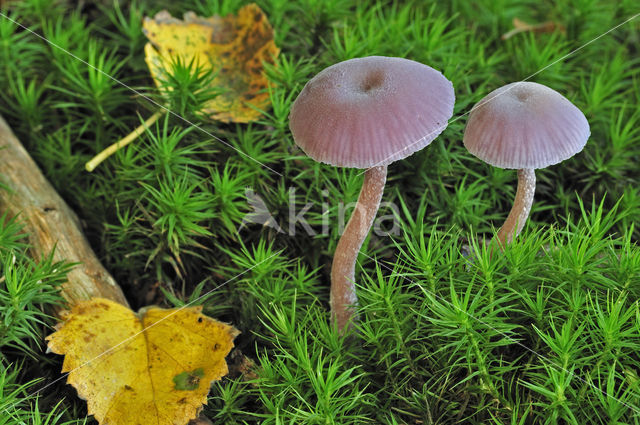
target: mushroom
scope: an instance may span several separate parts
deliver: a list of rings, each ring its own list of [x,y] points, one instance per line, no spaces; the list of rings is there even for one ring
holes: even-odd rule
[[[355,265],[358,253],[376,216],[385,185],[388,164],[404,158],[425,147],[446,128],[448,120],[453,114],[454,96],[452,83],[438,71],[421,63],[401,58],[372,56],[347,60],[326,68],[310,80],[293,103],[290,113],[290,128],[296,144],[314,160],[336,166],[366,169],[363,185],[354,211],[339,241],[334,256],[331,273],[331,317],[341,334],[349,324],[357,299],[355,288]]]
[[[476,104],[471,111],[464,135],[464,144],[468,151],[488,164],[505,169],[517,169],[518,183],[514,204],[505,222],[498,232],[497,238],[502,248],[520,233],[530,212],[535,190],[535,169],[545,168],[570,158],[583,149],[590,134],[589,125],[583,113],[566,98],[554,90],[541,84],[530,82],[515,82],[496,89]]]

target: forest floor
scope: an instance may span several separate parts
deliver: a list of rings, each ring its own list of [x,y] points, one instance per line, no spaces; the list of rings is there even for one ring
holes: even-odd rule
[[[201,89],[198,73],[188,69],[171,81],[170,110],[137,140],[88,173],[84,163],[160,109],[148,99],[165,104],[145,64],[143,18],[166,8],[179,19],[188,10],[203,16],[234,14],[245,2],[233,0],[81,1],[24,0],[4,2],[0,19],[0,112],[59,193],[80,217],[84,231],[104,266],[116,277],[132,307],[202,305],[206,314],[239,328],[234,355],[251,365],[249,373],[231,375],[213,384],[204,413],[214,424],[627,424],[640,423],[640,250],[638,246],[640,210],[640,8],[636,0],[507,1],[503,0],[456,1],[260,0],[259,4],[275,30],[275,42],[282,52],[268,69],[270,109],[251,124],[225,124],[202,116],[203,104],[216,94]],[[362,248],[357,267],[359,324],[343,338],[329,324],[330,265],[349,203],[356,201],[363,179],[362,171],[317,164],[296,147],[287,122],[291,105],[307,81],[327,66],[352,58],[372,55],[398,56],[424,63],[442,72],[453,84],[457,102],[448,127],[430,146],[390,166],[378,224]],[[64,303],[57,291],[66,270],[46,261],[30,261],[19,221],[0,216],[0,424],[90,424],[85,402],[60,377],[62,357],[47,352],[44,337],[53,331],[52,309]],[[584,150],[565,162],[537,171],[538,182],[531,215],[522,234],[499,255],[480,248],[508,216],[516,191],[516,171],[491,167],[467,152],[461,140],[471,107],[497,87],[524,79],[552,87],[584,111],[592,132]],[[529,24],[548,24],[504,38],[516,18]],[[257,222],[251,214],[261,204],[274,220]]]

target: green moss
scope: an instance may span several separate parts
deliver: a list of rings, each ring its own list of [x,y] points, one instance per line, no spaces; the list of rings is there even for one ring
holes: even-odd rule
[[[255,381],[227,377],[213,386],[206,414],[217,423],[399,424],[430,423],[637,423],[640,416],[638,377],[640,262],[637,222],[640,218],[640,140],[639,17],[596,39],[599,35],[637,14],[636,1],[567,0],[562,2],[493,0],[437,2],[273,0],[259,2],[276,30],[276,41],[282,49],[277,65],[268,69],[272,107],[258,122],[247,125],[220,124],[201,117],[199,105],[215,92],[194,90],[208,77],[184,62],[165,84],[174,88],[170,105],[197,127],[172,114],[163,117],[138,140],[88,174],[82,165],[96,153],[127,134],[158,109],[147,97],[164,104],[144,62],[141,19],[167,7],[175,17],[190,9],[204,15],[234,13],[245,2],[209,0],[80,3],[29,0],[10,3],[3,13],[49,39],[52,45],[0,16],[0,110],[54,185],[86,223],[86,233],[107,268],[116,276],[135,308],[150,302],[171,305],[202,304],[209,315],[231,322],[242,331],[236,346],[257,364]],[[342,340],[328,324],[329,264],[339,236],[339,202],[354,202],[363,179],[360,170],[344,170],[314,163],[295,146],[288,129],[289,107],[307,80],[336,61],[367,55],[403,56],[442,70],[455,86],[456,106],[450,125],[430,147],[390,167],[385,200],[397,206],[398,233],[392,236],[371,235],[358,260],[360,325],[354,335]],[[515,193],[516,172],[492,168],[468,154],[461,143],[468,110],[497,86],[529,77],[560,91],[585,112],[593,133],[584,151],[566,162],[538,172],[538,184],[531,220],[520,237],[500,255],[482,250],[480,241],[505,220]],[[12,366],[3,362],[14,386],[0,394],[0,408],[26,395],[37,377],[57,379],[60,359],[44,355],[36,344],[47,331],[43,326],[20,325],[13,334]],[[24,277],[50,266],[27,262],[10,223],[0,229],[0,256],[15,251]],[[500,36],[511,29],[513,17],[532,23],[553,20],[565,29],[552,33],[522,33],[503,41]],[[278,226],[242,221],[251,210],[246,189],[259,196]],[[21,408],[56,412],[51,401],[66,386],[58,384],[41,390],[39,406],[27,398]],[[71,393],[58,409],[66,414],[50,424],[83,417],[83,403]],[[320,233],[324,217],[330,217],[328,232],[313,235],[289,219],[291,198],[313,229]],[[26,311],[38,316],[41,306],[56,301],[25,297]],[[463,255],[471,245],[477,254],[473,262]],[[39,294],[55,294],[55,279]],[[3,276],[16,266],[3,261]]]

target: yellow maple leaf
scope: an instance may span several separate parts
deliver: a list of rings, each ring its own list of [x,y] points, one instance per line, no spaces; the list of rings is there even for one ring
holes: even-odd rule
[[[62,372],[69,372],[68,383],[75,387],[80,397],[87,400],[88,410],[101,424],[122,425],[162,425],[185,424],[196,415],[207,399],[210,383],[226,375],[228,370],[225,358],[233,346],[233,340],[239,332],[233,327],[203,315],[200,307],[174,309],[146,308],[136,314],[128,308],[107,299],[97,298],[78,304],[66,313],[56,332],[47,337],[49,350],[65,355]]]
[[[262,10],[255,4],[249,4],[239,10],[237,16],[229,15],[225,17],[215,16],[208,18],[199,17],[192,12],[184,13],[184,20],[175,19],[166,11],[159,12],[153,19],[145,18],[143,25],[144,32],[150,41],[145,47],[145,58],[157,86],[171,68],[171,58],[177,55],[187,63],[193,62],[197,66],[213,69],[215,76],[212,82],[214,86],[224,88],[223,92],[205,106],[205,111],[214,119],[225,122],[248,122],[256,120],[269,105],[268,82],[263,72],[263,62],[273,64],[280,51],[273,39],[273,30]]]

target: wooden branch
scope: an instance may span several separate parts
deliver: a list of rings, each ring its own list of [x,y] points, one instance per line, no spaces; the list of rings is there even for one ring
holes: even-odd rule
[[[8,126],[0,115],[0,214],[5,211],[12,217],[17,215],[27,235],[32,257],[37,260],[54,250],[53,261],[66,261],[78,263],[67,275],[68,281],[62,285],[62,295],[71,304],[94,297],[107,298],[128,306],[126,299],[121,289],[106,269],[100,263],[81,230],[79,219],[45,178],[37,166]]]

